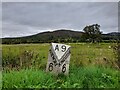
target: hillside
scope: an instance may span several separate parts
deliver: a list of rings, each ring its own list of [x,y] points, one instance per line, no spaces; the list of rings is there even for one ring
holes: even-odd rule
[[[51,32],[47,31],[49,32],[44,32],[29,36],[22,37],[8,38],[2,38],[2,44],[13,44],[28,43],[43,43],[58,42],[66,42],[64,43],[69,42],[82,42],[86,41],[82,38],[83,32],[78,31],[66,30],[62,29],[60,30],[56,30]],[[112,40],[116,39],[115,40],[119,38],[120,41],[120,33],[114,32],[106,34],[102,34],[102,40]]]
[[[61,29],[62,30],[58,30],[50,32],[44,32],[29,36],[22,37],[12,38],[2,38],[2,43],[5,44],[9,44],[18,43],[16,44],[23,43],[36,43],[51,42],[59,42],[57,41],[61,42],[65,42],[65,38],[67,43],[68,42],[74,40],[80,40],[81,36],[82,36],[83,32],[69,30],[65,30]]]

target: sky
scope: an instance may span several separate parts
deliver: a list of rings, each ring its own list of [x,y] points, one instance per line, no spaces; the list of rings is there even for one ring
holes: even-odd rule
[[[66,29],[78,31],[82,31],[85,26],[88,25],[96,24],[96,23],[100,25],[100,30],[104,33],[114,32],[118,32],[118,3],[116,2],[2,2],[2,22],[0,20],[0,22],[2,25],[2,37],[18,37],[31,35],[36,34],[41,32],[58,30],[59,29]],[[91,0],[94,1],[96,0]],[[7,1],[9,0],[5,0]]]

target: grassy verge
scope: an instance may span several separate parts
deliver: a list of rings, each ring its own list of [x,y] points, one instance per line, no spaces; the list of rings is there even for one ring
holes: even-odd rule
[[[44,72],[46,71],[31,69],[23,69],[19,71],[12,71],[5,73],[7,72],[3,72],[3,88],[120,88],[119,85],[120,84],[119,75],[120,73],[116,70],[113,69],[100,67],[91,66],[89,67],[72,67],[70,68],[70,72],[69,76],[62,76],[64,75],[55,76],[49,73]]]

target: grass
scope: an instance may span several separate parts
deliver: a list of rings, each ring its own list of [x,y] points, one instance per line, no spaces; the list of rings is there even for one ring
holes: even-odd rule
[[[94,44],[84,43],[68,43],[70,44],[67,44],[71,46],[71,50],[70,69],[69,76],[59,75],[60,76],[55,76],[51,74],[44,71],[45,70],[48,57],[48,53],[50,45],[51,44],[28,44],[8,45],[2,45],[2,56],[3,72],[2,77],[3,75],[3,83],[2,87],[5,88],[62,88],[111,88],[119,88],[120,81],[119,77],[120,73],[118,69],[118,64],[117,66],[115,55],[113,51],[112,46],[115,44],[107,43]]]
[[[107,66],[108,64],[111,68],[112,67],[118,68],[115,62],[116,62],[115,55],[114,57],[113,49],[108,47],[113,45],[109,43],[92,44],[84,43],[80,43],[74,44],[72,43],[68,45],[71,45],[71,59],[70,63],[71,65],[75,65],[79,67],[80,66],[86,66],[90,64],[93,65]],[[27,58],[25,59],[27,60],[25,61],[30,63],[30,67],[33,66],[37,68],[45,69],[44,68],[46,67],[46,63],[48,58],[48,53],[50,45],[51,44],[27,44],[23,45],[3,45],[2,48],[2,58],[3,66],[5,67],[12,68],[12,66],[13,64],[19,66],[20,62],[20,58],[25,58],[23,59]],[[30,54],[28,57],[24,56],[24,52],[27,51],[29,52],[27,53],[32,53],[33,55],[31,58]],[[29,66],[24,64],[20,67],[27,66]],[[23,64],[25,60],[22,61]]]
[[[100,67],[96,67],[90,66],[92,67],[78,67],[80,68],[75,67],[69,68],[71,69],[70,72],[69,76],[65,76],[61,75],[59,76],[55,76],[42,70],[28,69],[23,69],[19,71],[12,71],[9,73],[3,73],[3,87],[6,88],[118,88],[120,83],[118,83],[118,75],[119,75],[118,71],[113,69]]]
[[[2,71],[0,71],[0,89],[2,89]]]

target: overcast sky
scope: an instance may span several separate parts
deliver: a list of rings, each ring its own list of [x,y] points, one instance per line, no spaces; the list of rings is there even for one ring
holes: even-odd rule
[[[58,29],[70,29],[80,31],[84,30],[83,29],[86,25],[90,25],[96,23],[100,25],[101,25],[101,31],[103,31],[103,33],[116,32],[118,31],[118,3],[116,2],[73,2],[36,2],[38,3],[32,2],[15,2],[3,2],[2,5],[2,37],[10,37],[25,36],[35,34],[40,32],[57,30]]]

